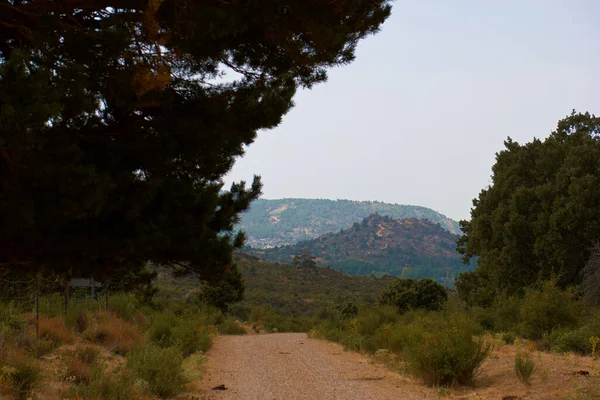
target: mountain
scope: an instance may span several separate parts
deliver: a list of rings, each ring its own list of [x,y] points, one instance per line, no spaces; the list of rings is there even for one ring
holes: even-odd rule
[[[317,238],[291,245],[267,249],[255,249],[247,248],[243,251],[266,260],[287,263],[293,262],[293,256],[308,252],[316,257],[316,262],[320,265],[327,265],[351,275],[373,275],[380,276],[386,274],[410,278],[430,277],[441,283],[451,286],[460,272],[470,271],[473,267],[462,265],[461,256],[455,251],[457,236],[429,220],[413,218],[397,220],[377,214],[373,214],[359,222],[355,223],[349,228],[336,233],[328,233]]]
[[[460,234],[460,229],[457,222],[435,211],[425,207],[391,204],[380,202],[340,200],[312,199],[288,199],[270,200],[260,199],[253,202],[250,209],[242,215],[240,228],[245,231],[248,237],[247,244],[252,247],[265,248],[296,243],[300,241],[316,238],[326,233],[335,232],[344,229],[374,213],[395,218],[412,218],[427,219],[434,223],[439,223],[441,227],[455,234]]]

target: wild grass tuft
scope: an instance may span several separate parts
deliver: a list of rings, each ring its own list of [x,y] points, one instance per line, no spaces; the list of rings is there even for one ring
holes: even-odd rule
[[[127,366],[134,374],[138,378],[146,382],[150,390],[155,394],[161,397],[172,397],[181,391],[187,382],[182,365],[183,365],[183,358],[179,349],[174,347],[166,348],[161,348],[154,345],[150,345],[132,353],[127,360]]]
[[[516,354],[515,359],[515,366],[514,366],[517,377],[524,385],[530,386],[530,379],[536,369],[535,362],[531,357],[530,353],[519,350]]]

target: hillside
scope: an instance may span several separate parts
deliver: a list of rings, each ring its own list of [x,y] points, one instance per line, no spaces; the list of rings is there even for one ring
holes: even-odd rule
[[[265,248],[293,244],[303,240],[314,239],[326,233],[337,232],[346,228],[372,214],[376,213],[396,219],[405,218],[427,219],[434,223],[438,223],[445,229],[455,234],[459,234],[460,230],[457,222],[433,210],[424,207],[392,204],[380,202],[315,199],[289,199],[271,200],[259,199],[252,203],[250,210],[243,214],[240,226],[248,236],[247,244],[252,247]]]
[[[367,275],[374,274],[378,276],[386,274],[410,278],[430,277],[444,284],[451,285],[460,272],[471,270],[470,266],[463,265],[459,254],[455,252],[457,236],[430,221],[415,218],[395,220],[389,217],[374,214],[348,228],[337,233],[328,233],[317,238],[292,245],[268,249],[255,249],[245,248],[246,252],[266,260],[290,263],[294,256],[306,251],[315,256],[318,264],[330,266],[335,269],[341,268],[345,273],[353,275]]]
[[[388,276],[379,278],[363,276],[349,276],[331,268],[319,267],[309,270],[302,270],[293,265],[268,262],[241,254],[236,257],[236,263],[244,279],[245,291],[244,300],[234,306],[235,314],[248,316],[253,307],[271,307],[286,316],[312,316],[320,310],[327,310],[331,311],[344,306],[349,302],[359,303],[373,303],[380,292],[389,286],[394,278]],[[156,285],[161,289],[161,293],[166,293],[171,297],[193,298],[198,289],[198,277],[192,276],[174,278],[165,268],[158,267]]]

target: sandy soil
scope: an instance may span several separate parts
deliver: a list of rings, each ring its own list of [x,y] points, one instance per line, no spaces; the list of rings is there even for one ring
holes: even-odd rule
[[[344,352],[341,346],[329,342],[308,338],[306,334],[296,333],[275,334],[246,336],[224,336],[217,339],[208,354],[207,373],[200,385],[199,392],[211,399],[258,399],[262,400],[331,399],[371,399],[375,400],[398,399],[429,399],[431,391],[405,379],[382,366],[371,364],[368,358],[355,353]],[[223,384],[228,390],[213,390],[213,388]]]
[[[449,389],[428,388],[408,376],[403,376],[373,362],[372,357],[345,351],[337,344],[309,338],[304,334],[288,333],[247,336],[226,336],[217,338],[212,348],[207,355],[206,376],[192,388],[194,396],[206,399],[253,399],[276,400],[315,399],[452,399],[476,400],[501,399],[505,396],[516,396],[512,399],[534,400],[567,399],[596,399],[600,391],[600,363],[589,357],[583,357],[572,354],[561,355],[533,352],[538,368],[529,388],[518,381],[513,370],[516,348],[494,340],[495,350],[482,367],[474,387],[463,387]],[[580,369],[591,373],[587,377],[572,374]],[[227,390],[213,390],[223,384]]]

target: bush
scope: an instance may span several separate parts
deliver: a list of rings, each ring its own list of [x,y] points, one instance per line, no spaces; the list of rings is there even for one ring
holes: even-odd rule
[[[579,302],[575,298],[576,294],[574,290],[562,290],[556,286],[554,282],[548,281],[538,290],[532,289],[528,289],[525,294],[520,312],[520,316],[522,321],[519,327],[522,335],[527,338],[532,339],[539,339],[545,334],[549,334],[553,329],[557,328],[574,327],[578,324],[582,308]]]
[[[594,325],[588,325],[574,330],[567,328],[555,329],[546,337],[551,351],[564,353],[565,352],[573,352],[585,355],[591,354],[593,349],[593,343],[590,338],[600,336],[600,326]]]
[[[133,380],[126,374],[117,374],[105,371],[101,366],[97,365],[92,368],[92,377],[89,385],[79,385],[68,389],[63,397],[66,398],[73,398],[89,400],[119,400],[140,399],[145,398],[140,391],[134,384]]]
[[[212,346],[212,341],[208,332],[205,328],[199,325],[198,321],[192,320],[182,320],[178,326],[174,329],[173,336],[174,340],[173,343],[181,352],[184,357],[186,357],[199,351],[205,352]]]
[[[148,332],[148,336],[151,342],[158,346],[165,348],[173,346],[173,331],[178,323],[178,318],[173,312],[163,312],[161,313],[157,313],[153,315]]]
[[[398,278],[387,289],[382,292],[378,298],[378,304],[395,306],[399,312],[404,312],[410,309],[423,309],[431,311],[436,311],[442,309],[448,298],[447,292],[443,286],[431,279],[427,278],[416,280],[412,279]]]
[[[109,312],[101,312],[96,314],[95,322],[83,333],[84,337],[93,342],[104,346],[117,354],[125,355],[135,349],[136,347],[144,345],[144,338],[139,328],[129,322],[118,318],[118,316]]]
[[[394,306],[380,306],[378,307],[365,307],[360,310],[357,317],[358,323],[358,330],[360,334],[370,336],[374,334],[382,325],[393,324],[401,317]]]
[[[34,360],[29,359],[23,352],[15,349],[0,348],[0,391],[10,395],[17,399],[24,399],[28,397],[33,389],[38,385],[41,379],[41,374]]]
[[[464,316],[459,314],[446,315],[439,313],[422,318],[408,327],[409,344],[405,347],[404,352],[410,368],[415,375],[423,379],[426,384],[433,386],[447,386],[455,384],[471,384],[478,369],[491,351],[491,345],[484,342],[482,338],[474,340],[473,335],[477,330],[476,325]]]
[[[175,347],[179,349],[184,357],[199,351],[206,351],[211,347],[212,341],[206,329],[201,325],[201,320],[190,315],[178,316],[171,312],[157,313],[152,320],[148,333],[150,341],[161,348]]]
[[[64,374],[65,379],[70,382],[77,384],[89,384],[92,379],[92,369],[90,365],[76,358],[72,358],[67,361],[66,368]]]
[[[528,386],[530,385],[530,378],[535,371],[535,364],[529,353],[524,353],[518,350],[515,357],[515,371],[518,379],[524,384]]]
[[[74,357],[85,364],[90,365],[94,364],[98,358],[100,354],[100,350],[93,346],[83,346],[76,349],[74,353]]]
[[[516,335],[514,332],[510,331],[508,332],[506,332],[502,333],[501,337],[502,341],[506,344],[510,344],[510,345],[514,344],[514,343],[516,339]]]
[[[246,331],[242,325],[238,321],[233,318],[229,317],[224,320],[222,324],[218,325],[218,329],[219,333],[227,335],[245,335]]]
[[[108,306],[109,310],[116,314],[119,318],[129,321],[133,321],[136,316],[138,307],[136,298],[133,294],[127,293],[121,293],[110,296],[108,302]]]
[[[68,310],[65,321],[67,325],[75,330],[76,332],[81,333],[85,331],[89,327],[90,318],[88,312],[82,307],[73,307]]]
[[[44,316],[40,315],[39,322],[39,334],[40,338],[49,340],[55,345],[65,344],[71,342],[73,338],[72,334],[67,327],[63,318],[61,317],[57,317],[49,319]]]
[[[152,345],[150,345],[145,348],[138,350],[131,354],[127,361],[127,365],[136,376],[145,381],[152,392],[161,397],[171,397],[181,391],[186,383],[182,366],[183,358],[179,349],[173,347],[169,348],[162,348]]]
[[[516,297],[511,297],[507,298],[497,298],[493,305],[494,325],[494,329],[498,331],[514,331],[520,322],[521,322],[520,315],[522,304],[522,300]]]

